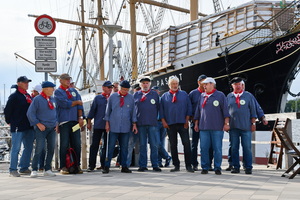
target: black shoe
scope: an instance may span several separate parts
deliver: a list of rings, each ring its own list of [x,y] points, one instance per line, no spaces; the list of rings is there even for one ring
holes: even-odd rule
[[[231,173],[240,173],[240,169],[234,168],[231,170]]]
[[[170,170],[170,172],[175,172],[180,171],[180,168],[179,167],[175,167],[175,168]]]
[[[197,166],[193,166],[193,170],[195,171],[199,171],[198,167]]]
[[[233,168],[233,166],[229,165],[227,169],[226,167],[226,171],[231,171]]]
[[[187,172],[194,173],[194,169],[190,166],[186,168]]]
[[[90,168],[89,169],[88,167],[87,172],[94,172],[94,169]]]
[[[142,172],[144,172],[148,170],[148,168],[144,167],[139,167],[137,171]]]
[[[222,174],[220,170],[216,170],[215,173],[217,175],[221,175]]]
[[[160,163],[158,166],[161,168],[165,167]]]
[[[109,167],[105,167],[102,169],[102,173],[105,174],[109,173]]]
[[[201,174],[208,174],[208,170],[204,170],[204,168],[201,172]]]
[[[214,171],[214,170],[211,166],[208,171]]]
[[[132,171],[127,168],[129,167],[122,167],[121,172],[124,173],[132,173]]]
[[[157,172],[161,172],[162,171],[159,167],[155,167],[154,166],[153,171]]]
[[[252,174],[252,169],[245,169],[245,174]]]
[[[169,167],[170,163],[172,159],[170,156],[166,159],[165,166],[165,167]]]

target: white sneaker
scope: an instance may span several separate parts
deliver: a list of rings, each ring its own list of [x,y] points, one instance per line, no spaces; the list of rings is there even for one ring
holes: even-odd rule
[[[57,175],[55,174],[50,170],[48,170],[44,172],[44,176],[48,176],[53,177]]]
[[[31,178],[35,178],[39,175],[37,175],[37,171],[32,171],[30,175]]]

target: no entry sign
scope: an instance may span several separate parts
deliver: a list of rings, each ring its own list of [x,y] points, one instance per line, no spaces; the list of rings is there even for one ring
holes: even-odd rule
[[[37,32],[42,35],[46,36],[52,34],[55,30],[56,26],[55,22],[53,18],[47,15],[42,15],[37,18],[36,19],[34,25]]]

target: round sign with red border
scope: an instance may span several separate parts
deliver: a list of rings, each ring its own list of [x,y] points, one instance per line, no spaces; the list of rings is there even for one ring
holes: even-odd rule
[[[47,15],[42,15],[37,18],[36,19],[34,25],[37,32],[42,35],[48,35],[52,34],[55,30],[56,26],[56,24],[53,18]]]

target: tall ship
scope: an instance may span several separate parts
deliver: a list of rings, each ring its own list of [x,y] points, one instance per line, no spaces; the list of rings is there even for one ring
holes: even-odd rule
[[[81,0],[81,7],[78,11],[78,21],[65,20],[52,17],[58,22],[72,24],[79,27],[76,39],[66,45],[68,53],[63,62],[63,67],[58,71],[70,73],[80,90],[85,101],[90,102],[101,86],[101,82],[105,80],[117,81],[125,79],[129,80],[133,83],[138,81],[139,77],[148,76],[152,79],[152,86],[157,85],[164,92],[168,90],[167,81],[170,76],[174,75],[179,78],[181,89],[189,92],[197,87],[197,77],[202,74],[215,78],[217,83],[217,89],[227,94],[231,91],[229,80],[237,76],[244,78],[246,82],[246,90],[252,93],[257,99],[265,113],[278,113],[284,111],[288,94],[299,97],[300,91],[290,91],[291,84],[299,72],[300,50],[300,32],[299,28],[300,8],[300,1],[251,1],[225,10],[221,9],[221,0],[213,0],[214,14],[207,15],[198,11],[199,5],[198,0],[189,0],[190,9],[170,4],[174,1],[162,0],[158,1],[150,0],[87,1]],[[191,18],[183,22],[169,23],[166,19],[166,13],[183,13]],[[115,32],[108,38],[109,30]],[[114,5],[116,9],[111,9],[108,4]],[[29,15],[34,18],[38,15]],[[77,57],[81,61],[76,61]]]

